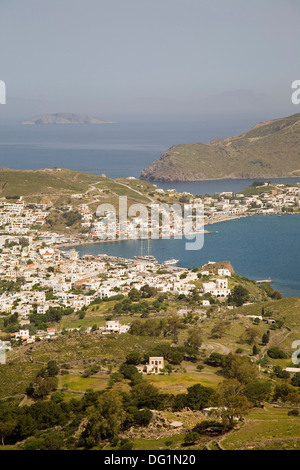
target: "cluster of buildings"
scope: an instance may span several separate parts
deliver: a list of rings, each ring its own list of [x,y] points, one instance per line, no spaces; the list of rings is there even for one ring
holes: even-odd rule
[[[38,337],[40,339],[38,340],[50,339],[56,337],[57,332],[55,327],[49,327],[46,331],[42,330],[38,330],[34,335],[30,334],[30,330],[28,329],[19,329],[19,331],[10,334],[11,338],[11,341],[18,341],[22,344],[31,344],[35,342]]]
[[[35,343],[38,338],[39,341],[43,340],[56,338],[59,333],[56,327],[49,327],[45,330],[37,330],[35,334],[31,334],[29,329],[25,327],[27,323],[23,323],[23,328],[25,329],[20,329],[16,332],[10,334],[11,341],[18,341],[22,344],[30,344]],[[123,334],[128,332],[130,328],[130,325],[123,325],[118,321],[107,321],[104,327],[99,327],[98,329],[102,335],[115,334]],[[65,331],[69,332],[74,331],[80,331],[80,328],[66,328]],[[88,327],[85,331],[89,333],[92,331],[92,327]],[[6,346],[9,346],[8,342]]]
[[[14,338],[26,342],[35,341],[29,334],[28,324],[32,313],[43,315],[52,307],[70,308],[77,312],[88,306],[97,298],[104,299],[120,294],[127,294],[133,287],[139,290],[147,284],[158,292],[189,296],[199,283],[199,273],[174,266],[162,266],[150,259],[131,260],[112,257],[102,254],[96,256],[86,255],[80,259],[77,250],[61,248],[65,245],[97,238],[101,230],[98,219],[91,212],[87,203],[76,206],[82,217],[81,223],[87,230],[85,234],[77,235],[60,234],[41,230],[49,213],[49,207],[44,204],[27,203],[20,197],[18,200],[6,199],[0,200],[0,276],[2,287],[0,291],[0,315],[17,314],[22,329],[14,334]],[[258,195],[248,196],[226,192],[213,196],[193,197],[186,192],[185,197],[191,197],[191,202],[204,204],[205,224],[236,214],[248,215],[254,213],[269,214],[300,209],[300,184],[288,186],[280,184],[272,185],[273,189],[265,182],[266,191],[261,188]],[[203,306],[210,306],[209,296],[224,300],[230,295],[229,280],[231,274],[228,269],[219,269],[215,275],[207,269],[200,271],[202,281],[200,291],[204,297],[202,301]],[[126,332],[127,326],[112,321],[107,323],[102,334]],[[50,338],[57,334],[52,330],[43,333],[39,332],[39,336]],[[168,192],[171,196],[173,190],[156,189],[160,193]]]
[[[213,196],[206,196],[200,199],[204,205],[205,222],[208,222],[225,216],[261,214],[277,214],[286,211],[300,210],[300,187],[299,183],[289,187],[284,184],[272,184],[272,187],[267,183],[263,183],[259,188],[259,194],[248,196],[241,193],[223,192]],[[265,187],[265,193],[263,190]]]
[[[146,285],[153,287],[160,293],[182,294],[189,296],[199,283],[199,273],[174,266],[163,266],[158,264],[156,260],[133,260],[113,257],[102,254],[96,256],[86,255],[80,258],[78,252],[73,248],[68,250],[46,245],[42,237],[8,235],[0,235],[0,275],[2,287],[0,291],[0,315],[7,316],[17,314],[18,320],[22,328],[12,335],[12,339],[19,340],[24,343],[35,342],[35,335],[42,339],[53,337],[58,333],[52,329],[37,332],[33,337],[29,333],[30,317],[32,313],[44,315],[52,308],[71,308],[75,313],[87,307],[96,299],[104,299],[120,294],[126,295],[133,287],[139,290]],[[201,289],[203,294],[209,293],[213,296],[225,298],[230,292],[228,285],[229,270],[219,270],[215,280],[204,282]],[[120,325],[118,321],[108,321],[102,332],[103,334],[118,333],[127,333],[129,325]],[[201,275],[211,276],[210,271],[201,271]],[[211,303],[205,298],[202,305],[207,306]]]
[[[195,287],[194,282],[198,280],[198,273],[176,267],[165,268],[161,272],[161,266],[152,261],[122,259],[103,255],[92,256],[88,254],[79,259],[78,252],[74,249],[64,251],[57,248],[43,247],[41,240],[35,240],[31,237],[27,239],[27,245],[22,247],[19,243],[16,236],[10,237],[1,235],[0,243],[3,247],[0,256],[0,275],[2,281],[18,282],[18,290],[6,290],[0,294],[0,312],[7,313],[17,313],[22,320],[28,319],[31,313],[45,314],[50,307],[71,307],[75,312],[89,305],[96,298],[108,298],[119,293],[126,294],[133,287],[139,290],[145,284],[155,288],[159,292],[189,295]],[[203,284],[203,293],[209,292],[217,297],[229,292],[226,276],[223,281],[219,279]],[[231,275],[228,269],[218,272],[219,277]],[[13,246],[7,246],[7,240],[14,241]],[[202,273],[209,275],[207,270]],[[219,290],[214,293],[213,288]]]
[[[125,225],[123,220],[121,224],[115,216],[115,211],[107,211],[101,216],[95,214],[89,204],[80,204],[76,202],[80,194],[71,194],[71,204],[62,206],[65,212],[75,210],[81,214],[81,226],[84,232],[80,234],[59,234],[45,231],[45,221],[53,204],[41,204],[25,202],[22,197],[17,200],[1,198],[0,203],[0,227],[1,231],[11,235],[30,235],[39,233],[40,239],[48,246],[57,246],[68,243],[77,244],[84,241],[101,239],[132,238],[138,238],[147,237],[150,232],[165,238],[181,235],[190,227],[191,234],[202,228],[207,224],[233,217],[239,217],[256,214],[278,214],[284,212],[297,211],[300,207],[300,183],[292,185],[262,183],[259,187],[259,194],[248,196],[241,193],[223,192],[214,195],[196,196],[186,192],[178,194],[176,190],[171,189],[165,190],[158,187],[155,191],[158,197],[166,196],[177,199],[180,195],[188,202],[196,207],[201,205],[203,211],[193,216],[186,216],[174,210],[169,211],[162,203],[159,208],[161,213],[159,218],[165,221],[161,226],[158,216],[153,218],[153,213],[149,209],[148,216],[144,214],[128,219]],[[39,228],[43,228],[43,232],[39,232]],[[183,218],[185,225],[183,229]]]
[[[20,197],[19,199],[11,201],[12,200],[6,200],[0,201],[0,226],[5,232],[10,234],[25,235],[29,234],[33,227],[38,228],[43,226],[48,213],[46,209],[48,207],[44,204],[28,204]]]
[[[232,217],[246,216],[256,214],[276,214],[300,209],[300,186],[297,182],[294,186],[288,186],[284,184],[276,184],[262,183],[259,189],[259,194],[248,196],[241,193],[223,192],[210,196],[196,197],[187,192],[181,193],[181,197],[185,197],[187,201],[195,206],[199,205],[203,206],[203,212],[196,214],[191,221],[191,233],[210,223]],[[83,218],[82,225],[90,231],[88,236],[93,239],[114,239],[120,237],[132,238],[145,237],[150,233],[158,233],[162,237],[183,235],[183,218],[186,224],[189,217],[172,210],[171,213],[161,205],[161,218],[165,218],[165,225],[161,226],[149,211],[149,217],[140,216],[126,222],[126,226],[120,224],[115,217],[115,212],[106,212],[102,218],[93,216],[88,205],[81,204],[78,209]],[[177,191],[172,189],[164,190],[158,187],[155,191],[158,196],[179,197]]]

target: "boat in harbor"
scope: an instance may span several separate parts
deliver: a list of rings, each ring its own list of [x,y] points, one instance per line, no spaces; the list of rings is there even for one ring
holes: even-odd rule
[[[157,263],[157,261],[155,257],[151,255],[137,255],[133,257],[136,259],[142,261],[146,261],[150,262]]]
[[[150,239],[148,238],[147,242],[148,250],[148,254],[144,254],[143,251],[144,251],[143,249],[144,247],[143,240],[141,240],[141,250],[140,255],[135,255],[134,258],[139,261],[144,261],[154,263],[158,263],[157,259],[152,255],[150,253]]]
[[[165,265],[173,265],[177,264],[179,260],[177,259],[169,259],[171,260],[167,260],[162,263]]]

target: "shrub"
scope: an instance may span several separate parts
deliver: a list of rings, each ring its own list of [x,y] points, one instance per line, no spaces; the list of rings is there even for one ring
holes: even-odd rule
[[[268,349],[267,353],[269,357],[270,357],[273,359],[284,359],[288,357],[287,354],[278,347],[276,346],[273,347]]]
[[[140,352],[136,351],[132,351],[126,355],[126,363],[132,365],[136,365],[140,363],[142,358]]]
[[[201,434],[205,435],[206,434],[220,434],[222,433],[224,428],[222,423],[216,420],[204,420],[196,424],[197,425],[193,428],[193,432],[194,431],[201,435]]]
[[[184,438],[184,444],[187,445],[193,445],[199,440],[200,436],[197,432],[193,431],[191,431],[187,433]]]
[[[292,379],[291,382],[293,386],[300,387],[300,371],[296,373],[295,374]]]

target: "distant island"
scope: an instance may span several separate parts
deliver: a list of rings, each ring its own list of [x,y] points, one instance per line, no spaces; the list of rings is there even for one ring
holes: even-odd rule
[[[80,124],[90,124],[94,125],[101,124],[111,123],[111,121],[107,121],[86,115],[82,114],[68,113],[56,113],[52,114],[45,114],[39,115],[34,117],[29,120],[22,123],[24,125],[59,125]]]
[[[155,160],[148,168],[142,171],[141,178],[150,181],[165,181],[169,182],[180,181],[195,181],[219,179],[249,179],[300,176],[300,113],[291,116],[270,121],[260,122],[250,130],[238,136],[214,140],[205,145],[200,143],[176,145],[163,154],[159,160]]]

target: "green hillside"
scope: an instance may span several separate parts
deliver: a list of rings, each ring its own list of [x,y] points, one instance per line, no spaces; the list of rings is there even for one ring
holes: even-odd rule
[[[44,445],[56,445],[58,449],[78,449],[89,448],[109,450],[120,450],[120,439],[130,440],[132,450],[151,449],[165,449],[167,441],[169,449],[222,449],[226,450],[243,449],[299,449],[299,386],[293,384],[291,376],[277,376],[276,368],[291,366],[292,342],[299,337],[299,299],[281,299],[277,301],[265,301],[229,310],[225,307],[213,310],[207,318],[197,318],[193,315],[177,319],[177,334],[175,344],[173,336],[162,332],[154,336],[149,330],[141,336],[130,334],[102,336],[98,330],[88,334],[82,325],[81,331],[65,333],[52,340],[14,347],[7,355],[7,363],[0,366],[0,416],[3,420],[1,449],[32,449],[44,449]],[[121,372],[129,353],[136,353],[142,357],[160,350],[182,350],[191,331],[200,331],[202,341],[195,358],[169,357],[169,372],[153,375],[127,377]],[[120,424],[114,435],[104,435],[91,444],[83,439],[82,432],[90,415],[85,409],[95,410],[103,397],[119,404]],[[201,406],[190,404],[188,409],[180,402],[196,388],[211,394],[213,398],[205,397],[205,404],[218,404],[220,400],[227,400],[222,390],[241,395],[228,402],[241,418],[233,427],[226,427],[226,421],[205,416]],[[56,370],[55,377],[49,376],[55,383],[55,391],[39,397],[31,397],[30,384],[42,378],[49,361],[54,361]],[[151,421],[133,422],[133,427],[124,420],[124,409],[138,413],[137,407],[144,409],[140,393],[150,393],[152,401],[156,396],[159,404],[151,403]],[[87,310],[85,320],[89,319],[96,324],[104,322],[109,311],[113,309],[116,301],[91,305]],[[172,318],[174,305],[171,301],[166,312],[153,315],[149,320],[158,322],[164,320],[167,331],[170,325],[166,320]],[[264,321],[257,323],[246,315],[261,315],[264,308],[264,318],[275,318],[278,323],[272,327]],[[267,352],[272,347],[281,348],[286,354],[286,359],[270,359]],[[195,442],[187,446],[185,437],[196,425],[200,431]],[[204,431],[207,421],[224,428],[218,433],[214,434]],[[139,313],[125,317],[113,316],[123,323],[132,322],[140,318]],[[218,365],[208,360],[213,352],[218,360],[223,357],[224,361]],[[34,416],[30,427],[24,425],[23,421],[29,414]],[[261,338],[269,330],[270,334],[268,344],[262,344]],[[179,420],[182,424],[178,431],[169,424]],[[225,369],[232,359],[236,362],[233,368]],[[57,433],[59,441],[53,441],[53,431]],[[254,343],[258,348],[257,354],[252,353]],[[246,332],[254,333],[252,342]],[[48,418],[49,414],[54,417],[51,422]],[[147,318],[139,321],[149,322]]]
[[[192,181],[212,179],[239,178],[262,178],[296,176],[300,175],[300,113],[289,117],[259,123],[247,132],[234,137],[223,139],[217,139],[206,144],[196,143],[173,146],[157,160],[152,163],[148,169],[144,169],[141,175],[142,179],[162,181]]]
[[[127,196],[130,203],[148,203],[152,200],[145,194],[154,187],[148,183],[137,180],[123,179],[117,180],[113,180],[105,176],[59,168],[51,168],[36,170],[14,170],[6,168],[0,168],[0,198],[6,197],[10,198],[23,196],[26,201],[44,203],[52,202],[54,204],[70,203],[72,199],[72,204],[81,203],[90,204],[102,202],[112,203],[119,196]],[[73,196],[78,194],[78,198]]]

